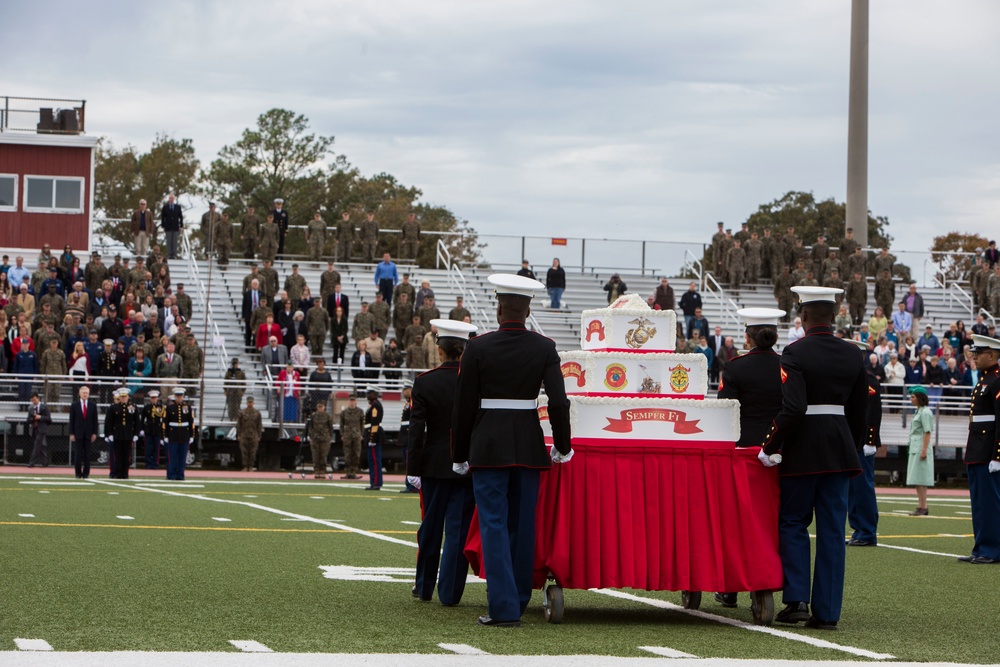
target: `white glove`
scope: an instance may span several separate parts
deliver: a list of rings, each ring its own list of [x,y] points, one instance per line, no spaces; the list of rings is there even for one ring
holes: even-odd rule
[[[421,489],[421,478],[418,476],[406,476],[406,480],[409,484],[417,489]]]
[[[138,438],[138,436],[133,436],[133,442],[137,442]]]
[[[189,445],[193,444],[195,440],[193,437],[189,439]]]
[[[566,454],[561,454],[554,446],[550,452],[550,457],[554,463],[566,463],[570,461],[574,454],[574,450],[570,449],[570,451]]]
[[[864,456],[874,456],[877,450],[876,446],[868,445],[863,445],[863,452]]]
[[[1000,461],[991,460],[988,466],[988,470],[991,474],[1000,471]]]
[[[144,437],[144,431],[140,431],[138,435],[141,437]]]
[[[108,442],[113,442],[114,439],[113,436],[107,435],[109,436],[105,436],[105,441]]]
[[[757,458],[764,466],[769,468],[778,465],[781,461],[781,454],[776,454],[769,457],[762,448],[758,454]]]
[[[468,462],[464,462],[462,463],[453,463],[452,468],[455,473],[459,475],[466,475],[469,471],[470,467]]]

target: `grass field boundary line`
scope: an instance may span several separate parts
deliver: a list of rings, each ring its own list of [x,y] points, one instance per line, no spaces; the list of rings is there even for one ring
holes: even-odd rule
[[[890,545],[882,543],[878,543],[877,546],[884,548],[900,550],[921,554],[941,556],[945,557],[956,558],[962,557],[962,555],[924,550],[897,545]]]
[[[894,660],[895,656],[831,642],[826,640],[782,630],[767,626],[760,626],[698,610],[686,609],[679,605],[663,600],[639,596],[611,589],[599,589],[591,588],[591,592],[641,603],[686,614],[701,619],[728,625],[746,630],[764,633],[777,637],[807,644],[815,647],[835,650],[874,660]]]
[[[115,482],[104,480],[95,480],[100,484],[121,488],[140,488],[148,492],[225,504],[242,506],[267,512],[286,517],[300,519],[304,521],[361,535],[384,541],[411,547],[417,548],[417,543],[375,533],[343,524],[278,509],[250,502],[220,498],[215,498],[197,494],[183,493],[166,489],[146,487],[132,487]]]
[[[690,659],[697,658],[697,656],[667,647],[653,646],[640,646],[639,649],[661,657],[676,659]]]
[[[458,655],[475,655],[479,656],[490,655],[485,651],[466,644],[439,643],[438,646],[445,650]]]
[[[34,652],[49,652],[53,651],[53,647],[46,641],[42,639],[15,638],[14,642],[19,651]]]
[[[253,640],[229,640],[229,643],[244,653],[273,653],[273,650],[261,643]]]

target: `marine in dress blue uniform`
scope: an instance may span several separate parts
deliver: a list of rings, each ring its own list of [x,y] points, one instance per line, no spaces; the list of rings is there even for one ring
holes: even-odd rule
[[[284,245],[285,239],[289,226],[289,216],[287,211],[283,209],[283,199],[279,198],[274,200],[275,207],[270,213],[274,221],[278,228],[278,232],[279,236],[277,254],[279,256],[283,256],[284,252]]]
[[[868,393],[866,405],[866,422],[862,453],[860,459],[862,474],[851,478],[849,485],[848,520],[853,532],[851,539],[846,542],[848,547],[877,546],[877,528],[879,516],[875,488],[874,460],[877,449],[881,445],[880,432],[882,415],[881,392],[881,383],[870,364],[864,363],[868,385]],[[859,341],[852,341],[862,352],[863,363],[871,352],[866,343]]]
[[[526,329],[531,296],[546,288],[539,282],[522,276],[495,274],[487,279],[496,286],[498,330],[471,339],[461,360],[452,437],[452,459],[456,472],[466,472],[471,467],[480,528],[488,592],[488,614],[477,619],[484,626],[517,627],[531,597],[535,535],[535,510],[538,496],[540,471],[551,466],[551,462],[568,462],[571,456],[569,407],[554,341]],[[544,384],[555,447],[547,454],[535,401]]]
[[[166,406],[159,402],[159,393],[156,389],[149,392],[150,403],[143,407],[141,417],[140,437],[144,437],[145,461],[146,469],[159,469],[160,452],[166,428]]]
[[[970,556],[960,557],[959,561],[975,564],[1000,564],[1000,365],[1000,340],[974,333],[972,350],[976,355],[979,378],[971,399],[969,432],[965,453],[970,495],[974,540],[974,546]]]
[[[195,429],[192,408],[184,403],[185,390],[179,387],[173,390],[174,403],[166,407],[167,445],[167,479],[184,481],[187,457],[189,446],[194,443]]]
[[[140,415],[135,406],[128,401],[129,393],[128,388],[121,388],[116,391],[117,401],[110,407],[105,416],[104,432],[106,441],[109,447],[109,477],[113,479],[128,479],[132,456],[133,445],[137,441],[140,428],[139,423]]]
[[[798,286],[791,288],[801,299],[800,314],[807,335],[784,348],[781,358],[782,407],[763,442],[759,457],[765,465],[773,464],[772,455],[780,453],[779,549],[784,573],[783,600],[786,606],[774,617],[777,622],[792,623],[805,621],[810,628],[835,629],[841,615],[846,551],[844,536],[850,478],[862,472],[858,454],[864,435],[868,384],[859,351],[851,344],[833,336],[834,298],[844,290],[833,288]],[[811,543],[808,528],[816,516],[816,556],[810,596]],[[812,615],[808,612],[811,597]]]
[[[449,607],[459,603],[463,594],[469,567],[464,550],[475,506],[472,483],[468,477],[457,474],[452,467],[450,442],[460,359],[470,336],[478,328],[464,322],[436,319],[429,322],[436,328],[441,365],[417,377],[413,384],[408,446],[407,469],[408,481],[420,486],[422,521],[417,533],[418,549],[415,584],[412,594],[423,601],[431,601],[436,583],[440,602]]]
[[[409,471],[409,460],[410,452],[408,443],[409,441],[409,431],[412,407],[412,393],[413,381],[409,380],[404,380],[403,384],[402,395],[404,402],[404,406],[402,410],[399,432],[398,436],[400,445],[403,449],[404,463],[404,468]],[[405,483],[404,489],[400,490],[400,493],[419,493],[419,489],[412,483],[408,473]]]
[[[736,311],[745,325],[745,343],[748,351],[726,363],[723,369],[718,391],[718,398],[737,399],[740,404],[740,439],[736,442],[736,447],[759,447],[782,406],[782,386],[780,372],[780,356],[772,349],[778,338],[777,329],[779,319],[785,317],[787,311],[770,308],[747,308]],[[720,593],[715,594],[716,601],[726,607],[737,607],[737,593]]]
[[[366,389],[366,395],[369,405],[365,415],[363,431],[363,444],[367,446],[370,485],[365,490],[380,490],[382,485],[382,448],[384,441],[384,431],[381,425],[384,415],[384,410],[379,398],[382,392],[380,387],[370,384]]]

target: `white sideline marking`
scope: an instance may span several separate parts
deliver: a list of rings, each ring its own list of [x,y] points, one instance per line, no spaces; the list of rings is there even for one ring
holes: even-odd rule
[[[407,521],[401,521],[402,524],[408,525],[421,526],[421,522]]]
[[[122,515],[115,517],[122,520],[134,520],[134,517],[126,515]]]
[[[33,639],[15,638],[14,641],[19,651],[53,651],[53,647],[46,641],[41,639]]]
[[[25,485],[38,485],[61,486],[93,486],[94,482],[70,481],[50,481],[21,481],[20,484]]]
[[[438,646],[443,649],[461,655],[490,655],[486,652],[466,644],[461,644],[439,643]]]
[[[221,522],[231,522],[231,519],[222,517],[212,517],[213,520]]]
[[[697,656],[666,647],[639,646],[639,649],[664,657],[671,658],[697,658]]]
[[[391,498],[386,498],[382,497],[384,498],[378,498],[378,500],[385,501],[390,501],[393,499]]]
[[[321,500],[325,498],[322,496],[310,496],[310,499],[319,499]]]
[[[967,515],[971,516],[971,512],[960,511],[956,511],[955,514]]]
[[[347,565],[341,566],[318,566],[323,572],[324,578],[346,581],[362,581],[404,583],[412,585],[415,575],[415,567],[363,567]],[[466,584],[482,584],[486,581],[470,573],[466,579]]]
[[[256,641],[250,640],[229,640],[229,643],[243,652],[250,653],[273,653],[272,649]]]
[[[283,518],[279,520],[282,521],[297,522],[301,522],[305,520],[304,519],[292,518]]]
[[[148,487],[156,487],[179,488],[204,488],[204,484],[189,484],[185,482],[178,484],[177,482],[165,483],[148,483],[142,482],[134,485],[141,488]]]
[[[194,494],[182,493],[165,489],[142,487],[131,487],[112,481],[98,480],[98,483],[119,488],[136,488],[152,492],[184,498],[248,507],[290,518],[294,518],[332,528],[370,537],[376,539],[415,548],[419,547],[417,543],[371,532],[345,525],[345,524],[316,518],[277,509],[254,503],[222,498],[217,498]]]
[[[35,515],[33,514],[19,514],[18,516],[22,518],[35,518]]]
[[[49,494],[50,492],[46,490],[43,490],[38,492],[41,494]]]
[[[259,496],[253,495],[246,495],[243,497],[248,498],[256,498]]]
[[[119,492],[108,492],[108,495],[119,495]]]
[[[813,637],[776,629],[766,626],[754,625],[726,617],[720,616],[697,610],[686,609],[678,605],[659,599],[647,598],[609,589],[597,589],[593,588],[589,591],[609,596],[643,603],[652,606],[684,613],[699,618],[795,641],[821,648],[826,648],[876,660],[895,659],[894,655],[874,652],[854,647],[842,645]]]
[[[892,549],[900,550],[929,555],[935,555],[947,557],[958,558],[963,556],[957,554],[945,553],[918,549],[909,547],[885,544],[880,542],[877,546]]]

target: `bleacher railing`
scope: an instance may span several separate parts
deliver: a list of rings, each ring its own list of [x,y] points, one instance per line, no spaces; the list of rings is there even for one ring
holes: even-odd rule
[[[217,324],[214,319],[214,311],[210,300],[208,296],[209,292],[206,283],[202,280],[197,262],[188,237],[187,227],[180,236],[183,252],[188,264],[189,274],[196,287],[196,293],[201,303],[203,313],[206,319],[206,326],[212,334],[212,341],[204,340],[201,347],[207,351],[210,347],[216,351],[216,363],[219,370],[224,374],[229,364],[229,357],[224,338],[221,334]]]
[[[740,321],[736,311],[738,310],[739,306],[734,300],[728,297],[720,284],[710,272],[704,271],[704,286],[703,291],[717,301],[719,309],[725,321],[731,323],[738,331],[740,328]]]
[[[948,283],[946,291],[946,302],[951,306],[958,306],[968,313],[970,318],[974,318],[975,314],[974,298],[956,281],[952,281]]]

